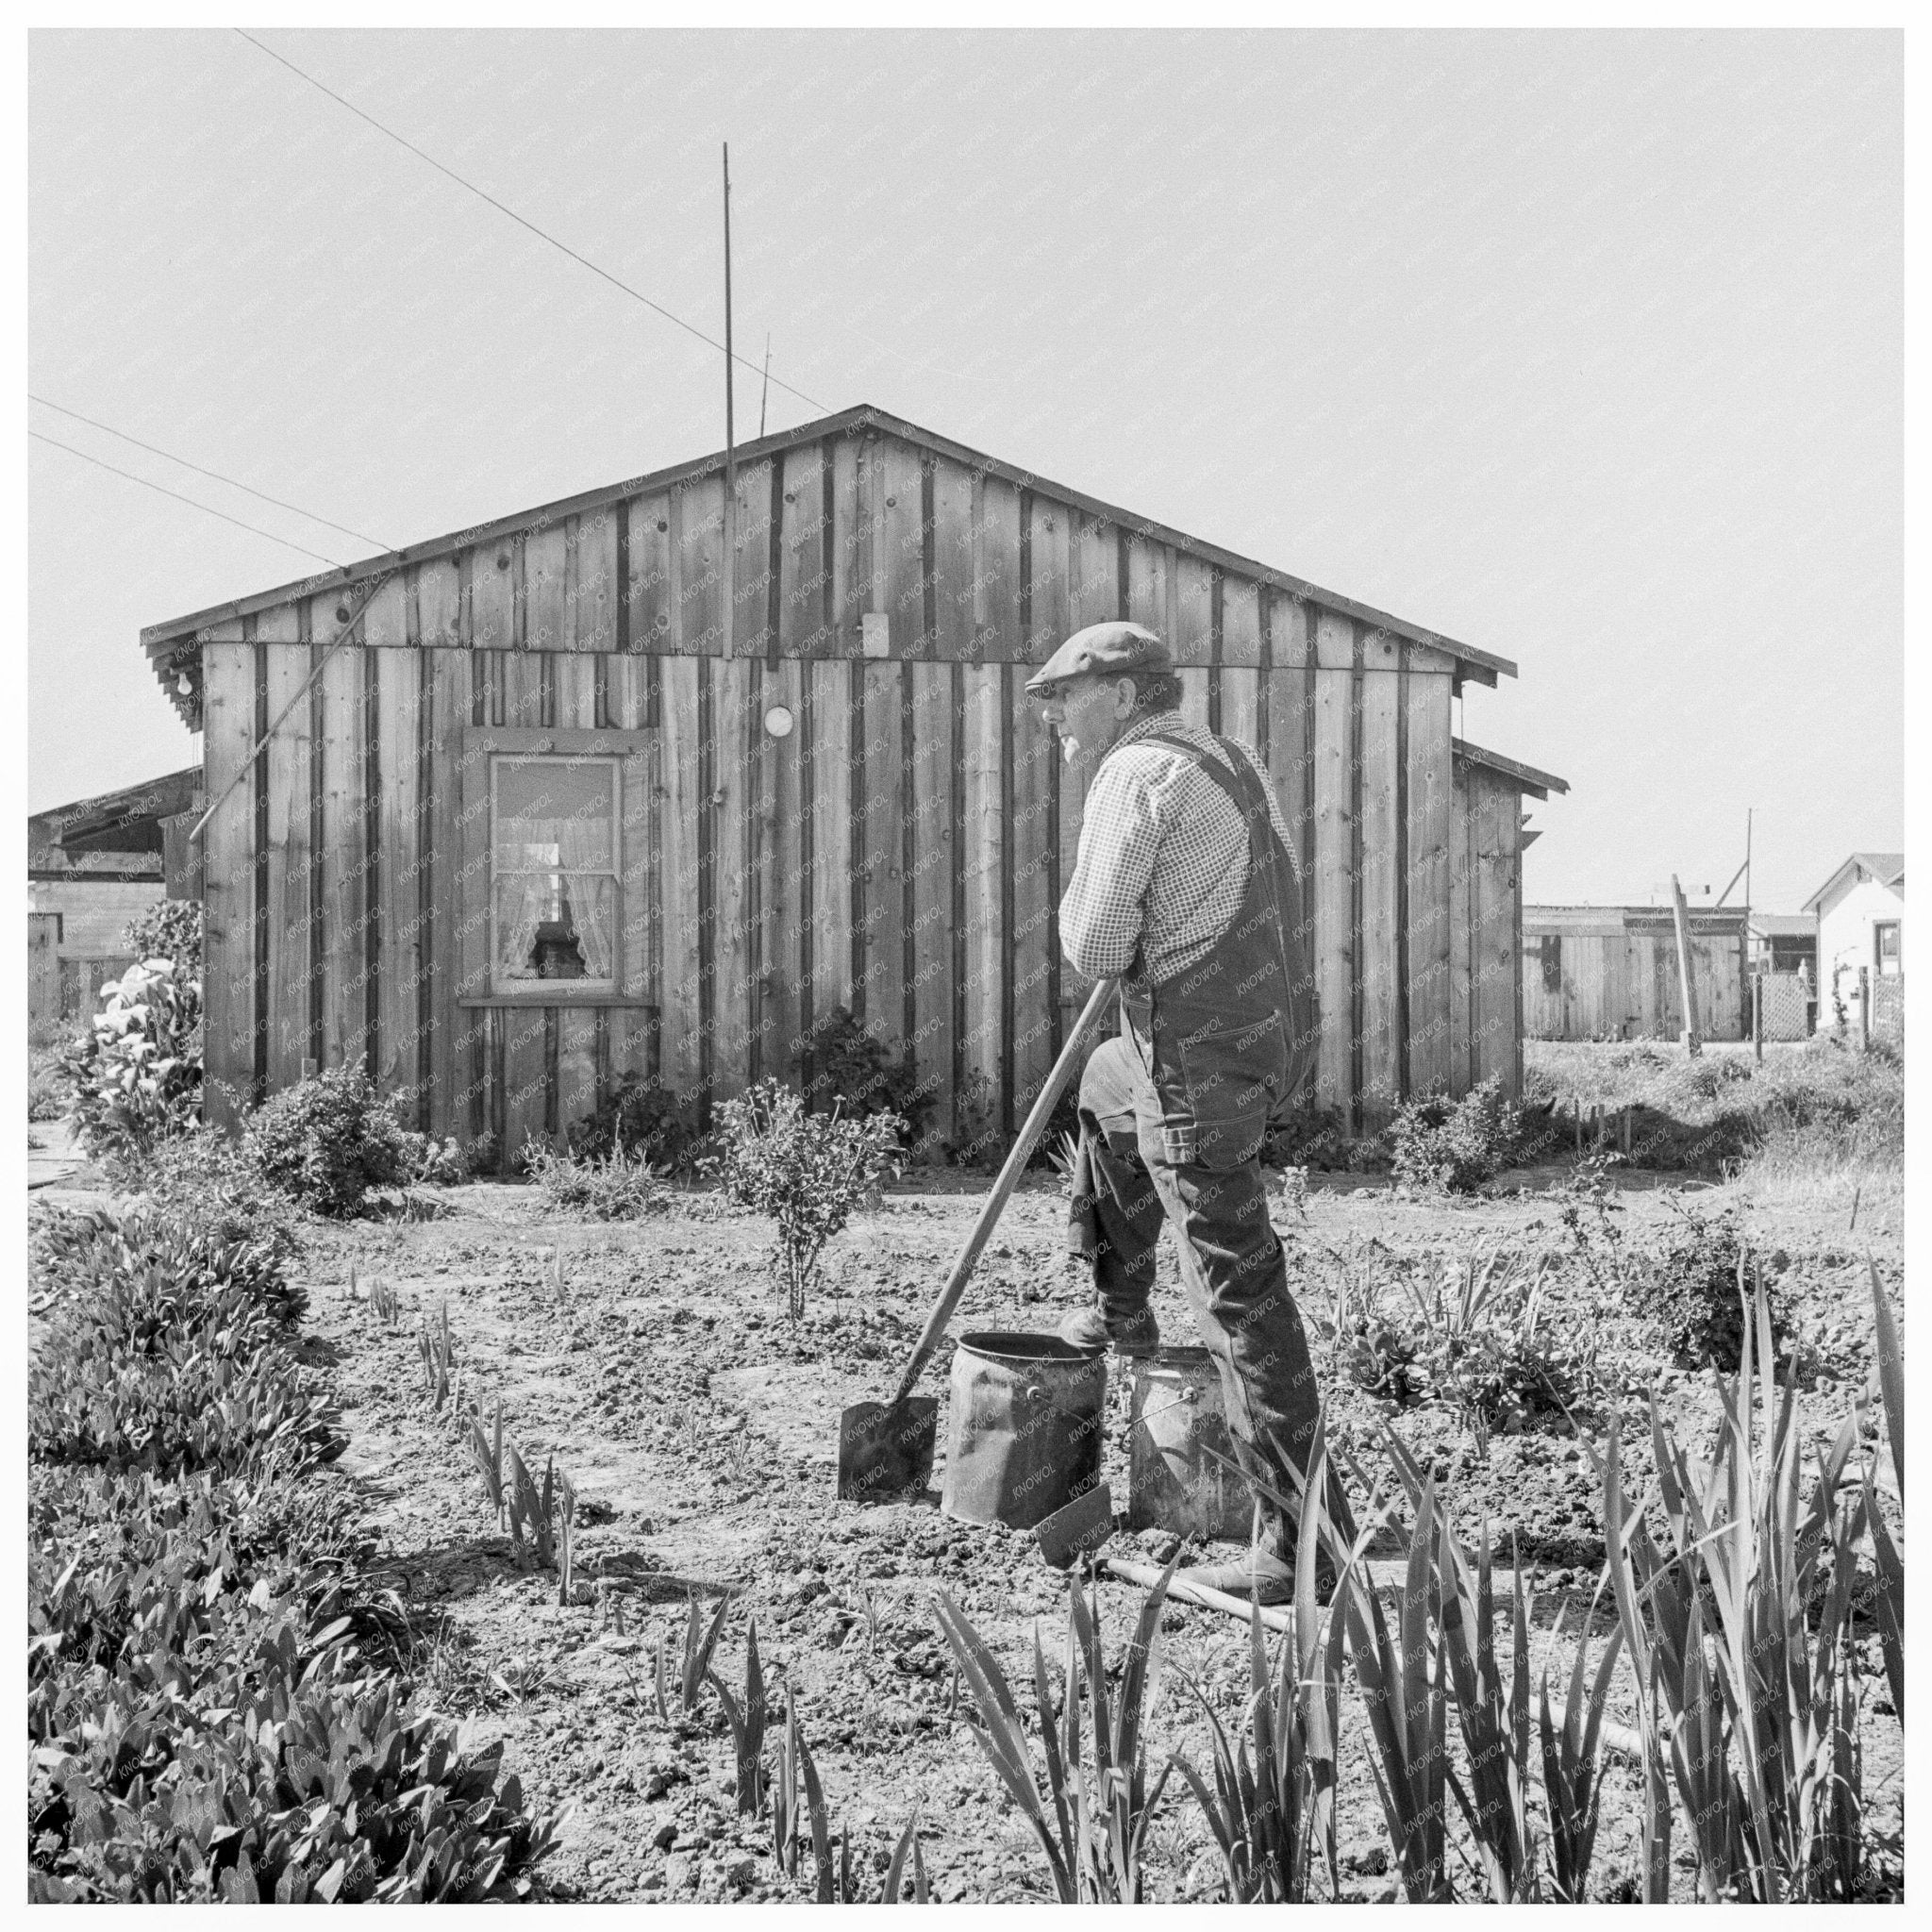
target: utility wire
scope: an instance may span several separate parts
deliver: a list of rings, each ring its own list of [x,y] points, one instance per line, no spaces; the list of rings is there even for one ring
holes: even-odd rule
[[[724,353],[725,345],[553,236],[340,94],[245,29],[237,26],[234,30],[266,55],[458,184],[601,278],[708,345]],[[779,378],[772,378],[776,385],[821,412],[831,413],[831,408]],[[747,358],[733,355],[730,359],[750,369],[758,367]]]
[[[132,473],[121,469],[83,451],[30,428],[26,433],[34,439],[63,450],[109,472],[268,540],[339,568],[347,568],[341,560],[318,553]]]
[[[398,547],[315,514],[231,477],[186,459],[102,422],[60,406],[29,391],[29,399],[58,413],[87,425],[176,464],[224,483],[317,524],[367,543],[381,552],[392,551]]]

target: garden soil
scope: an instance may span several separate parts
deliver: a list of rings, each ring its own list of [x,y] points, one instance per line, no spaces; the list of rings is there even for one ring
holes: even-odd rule
[[[542,1885],[557,1899],[630,1900],[808,1898],[810,1858],[787,1878],[770,1856],[770,1825],[737,1814],[731,1736],[713,1693],[683,1719],[675,1681],[690,1600],[732,1593],[714,1665],[740,1697],[751,1618],[774,1697],[789,1685],[829,1805],[874,1897],[891,1849],[914,1814],[936,1898],[1012,1901],[1051,1897],[1043,1858],[961,1718],[933,1600],[943,1590],[984,1634],[1027,1705],[1034,1620],[1058,1668],[1070,1583],[1040,1561],[1031,1536],[952,1521],[927,1496],[873,1508],[834,1500],[838,1417],[848,1403],[886,1395],[983,1196],[979,1176],[916,1174],[834,1242],[797,1331],[766,1268],[766,1226],[701,1191],[634,1224],[555,1220],[531,1189],[493,1184],[441,1191],[440,1218],[317,1229],[296,1269],[311,1288],[310,1352],[339,1381],[353,1473],[383,1538],[382,1574],[415,1624],[425,1701],[462,1722],[469,1744],[501,1744],[534,1804],[574,1807]],[[1711,1377],[1679,1371],[1572,1265],[1551,1271],[1550,1318],[1590,1327],[1615,1391],[1553,1432],[1494,1436],[1483,1454],[1459,1416],[1428,1404],[1398,1412],[1337,1373],[1319,1324],[1339,1274],[1383,1250],[1439,1262],[1492,1242],[1565,1253],[1557,1169],[1508,1174],[1491,1198],[1467,1204],[1403,1199],[1381,1178],[1313,1175],[1304,1210],[1284,1201],[1276,1215],[1329,1385],[1331,1437],[1369,1482],[1390,1472],[1381,1431],[1391,1424],[1441,1482],[1460,1534],[1524,1565],[1532,1592],[1532,1680],[1547,1665],[1559,1698],[1577,1628],[1610,1628],[1590,1604],[1602,1558],[1601,1486],[1587,1447],[1620,1415],[1633,1490],[1649,1478],[1649,1391],[1696,1453],[1707,1449],[1715,1406]],[[1806,1425],[1823,1447],[1873,1369],[1866,1243],[1895,1290],[1903,1252],[1896,1211],[1846,1231],[1814,1214],[1757,1218],[1797,1336]],[[432,1412],[416,1336],[447,1305],[463,1407],[503,1424],[539,1480],[552,1463],[578,1496],[575,1601],[499,1524],[451,1411]],[[1041,1175],[1024,1182],[991,1240],[953,1326],[1050,1330],[1080,1296],[1065,1250],[1062,1184]],[[1208,1772],[1208,1698],[1232,1731],[1247,1687],[1247,1629],[1229,1617],[1171,1604],[1152,1733],[1158,1763],[1175,1748]],[[1344,1685],[1339,1822],[1343,1897],[1388,1900],[1396,1886],[1352,1671]],[[1152,1897],[1218,1897],[1219,1873],[1201,1816],[1177,1774],[1168,1784],[1147,1847]],[[1863,1765],[1874,1833],[1899,1832],[1899,1742],[1873,1641]],[[1612,1757],[1594,1871],[1606,1892],[1638,1871],[1640,1787],[1633,1764]],[[1675,1193],[1634,1176],[1615,1184],[1630,1233],[1661,1232],[1688,1202],[1705,1212],[1738,1197],[1736,1187]],[[1108,1579],[1096,1584],[1108,1659],[1123,1654],[1142,1592]],[[1165,1239],[1155,1304],[1166,1340],[1196,1340]],[[1126,1377],[1110,1386],[1107,1472],[1125,1506]],[[1115,1537],[1114,1553],[1161,1559],[1174,1541],[1155,1532]],[[401,1319],[390,1328],[371,1312],[372,1275],[396,1288]],[[653,1684],[658,1644],[669,1649],[671,1720],[659,1719]],[[946,1389],[950,1342],[921,1386]],[[1627,1674],[1610,1716],[1633,1718]],[[1692,1895],[1679,1830],[1676,1888]]]

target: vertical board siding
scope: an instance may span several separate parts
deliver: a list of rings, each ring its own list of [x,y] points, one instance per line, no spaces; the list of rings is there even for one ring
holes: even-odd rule
[[[1392,636],[1372,629],[1362,639],[1359,799],[1362,812],[1359,844],[1362,858],[1360,941],[1363,1027],[1361,1108],[1370,1128],[1386,1122],[1399,1105],[1404,1075],[1400,1004],[1403,820],[1401,814],[1406,788],[1398,711],[1402,696],[1398,648]]]
[[[1316,1101],[1322,1108],[1342,1109],[1352,1107],[1353,1018],[1353,863],[1351,704],[1354,641],[1350,621],[1321,609],[1315,613],[1314,851],[1313,964],[1321,1034],[1316,1071]]]
[[[1448,1091],[1455,1085],[1451,1049],[1451,958],[1450,881],[1455,802],[1450,753],[1452,680],[1448,674],[1411,669],[1407,678],[1407,782],[1408,1085],[1411,1095]]]
[[[219,1081],[248,1087],[257,1019],[265,1024],[267,1086],[287,1086],[312,1054],[333,1066],[375,1048],[385,1087],[423,1091],[418,1117],[438,1135],[566,1133],[626,1071],[725,1096],[758,1074],[803,1079],[811,1030],[846,1006],[892,1056],[908,1053],[932,1108],[924,1155],[1011,1129],[1041,1085],[1084,986],[1062,960],[1056,917],[1077,855],[1089,771],[1062,767],[1024,681],[1071,630],[1124,614],[1167,637],[1181,673],[1184,713],[1257,749],[1294,837],[1322,1034],[1309,1098],[1374,1124],[1407,1094],[1522,1076],[1516,1006],[1569,1029],[1668,1031],[1674,1023],[1674,966],[1643,939],[1566,947],[1563,991],[1545,1003],[1518,932],[1520,796],[1501,775],[1451,761],[1452,662],[1075,505],[878,432],[799,444],[740,471],[727,559],[723,477],[717,471],[427,560],[387,587],[263,757],[265,1011],[255,1010],[255,782],[245,781],[208,831],[210,1117],[227,1119]],[[489,762],[463,743],[470,724],[646,732],[622,786],[622,994],[640,1008],[465,1008],[489,993]],[[253,651],[237,623],[207,643],[207,782],[212,798],[253,741]],[[258,617],[269,716],[278,717],[337,631],[334,590]],[[1735,960],[1711,952],[1707,1032],[1740,1025]],[[889,655],[863,657],[861,617],[885,617]],[[767,737],[762,717],[781,703],[794,719],[789,737]]]
[[[239,1123],[253,1071],[251,988],[254,872],[250,850],[253,828],[249,780],[243,779],[216,809],[204,833],[204,1017],[205,1115],[210,1122],[231,1131]],[[204,787],[212,805],[242,769],[254,737],[255,648],[237,636],[203,646],[204,708]]]

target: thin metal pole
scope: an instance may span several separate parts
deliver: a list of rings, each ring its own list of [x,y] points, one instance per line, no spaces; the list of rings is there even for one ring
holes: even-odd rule
[[[763,369],[760,402],[759,437],[763,438],[766,426],[766,405],[769,389],[769,370],[771,344],[771,338],[768,332]]]
[[[727,142],[724,145],[724,348],[726,371],[725,422],[726,439],[724,518],[724,655],[732,655],[735,596],[736,479],[734,393],[735,362],[733,343],[730,232],[730,192]]]

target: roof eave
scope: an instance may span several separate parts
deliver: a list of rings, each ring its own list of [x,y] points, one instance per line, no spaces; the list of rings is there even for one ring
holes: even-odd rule
[[[1566,780],[1458,738],[1451,737],[1452,755],[1514,780],[1524,793],[1546,801],[1551,791],[1567,794],[1570,789]]]
[[[1501,675],[1518,676],[1516,662],[1435,632],[970,448],[869,405],[861,405],[741,445],[734,454],[739,464],[751,463],[798,445],[859,427],[876,427],[982,472],[1046,492],[1101,518],[1224,569],[1229,569],[1453,658],[1457,686],[1470,679],[1493,688]],[[711,474],[724,467],[724,452],[719,451],[665,468],[215,606],[142,628],[141,642],[165,683],[159,661],[181,654],[181,646],[198,644],[206,629],[515,533]]]

